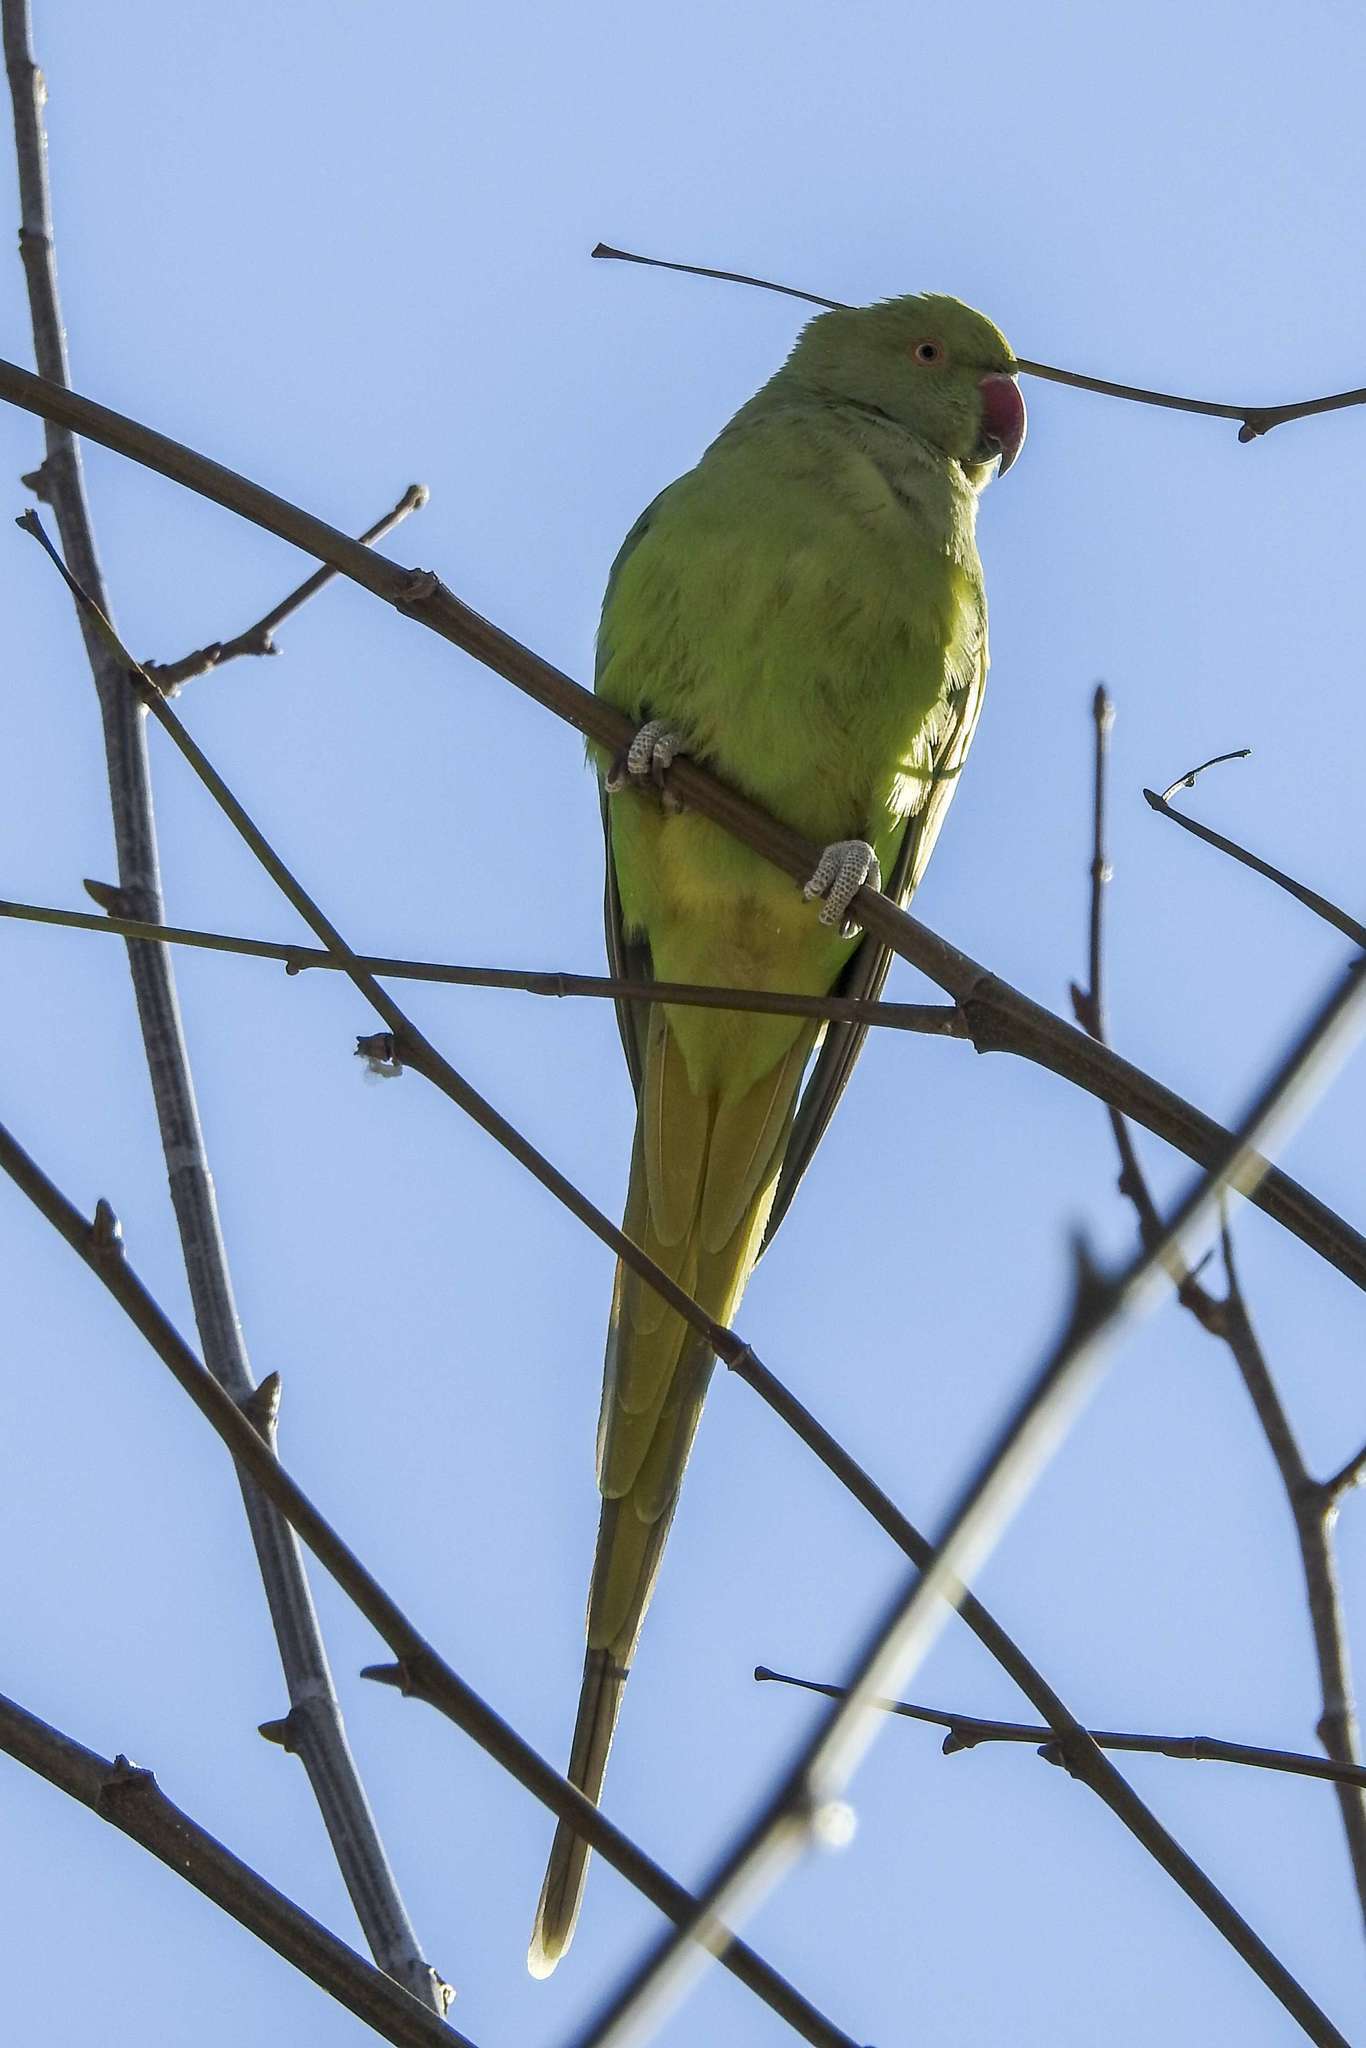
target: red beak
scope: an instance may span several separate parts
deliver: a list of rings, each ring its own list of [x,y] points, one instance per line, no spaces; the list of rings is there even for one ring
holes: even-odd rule
[[[999,474],[1004,475],[1017,458],[1026,436],[1027,418],[1023,397],[1015,377],[1004,373],[990,373],[979,380],[979,390],[982,400],[982,436],[990,455],[1000,454]]]

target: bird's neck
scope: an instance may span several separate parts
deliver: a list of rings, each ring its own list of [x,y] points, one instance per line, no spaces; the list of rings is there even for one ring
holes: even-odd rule
[[[920,437],[911,427],[872,406],[834,392],[824,392],[794,378],[786,365],[745,404],[729,423],[718,440],[756,428],[780,427],[784,420],[832,434],[872,463],[914,520],[937,536],[950,554],[967,559],[974,553],[978,489],[961,464]]]

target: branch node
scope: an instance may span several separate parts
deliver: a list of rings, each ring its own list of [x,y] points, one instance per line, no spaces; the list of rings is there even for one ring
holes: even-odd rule
[[[295,1739],[295,1717],[292,1709],[285,1716],[259,1724],[258,1732],[262,1738],[292,1754],[297,1752],[297,1743]]]
[[[125,1248],[121,1222],[108,1200],[102,1197],[97,1202],[94,1217],[90,1226],[87,1239],[90,1256],[97,1261],[123,1259]]]
[[[115,1756],[111,1769],[104,1776],[100,1784],[97,1799],[99,1810],[118,1804],[132,1795],[155,1788],[155,1774],[148,1768],[136,1766],[122,1752]]]
[[[88,896],[108,915],[126,919],[133,916],[133,906],[128,892],[117,885],[103,882],[86,877],[81,884]]]
[[[419,613],[442,588],[439,576],[433,570],[415,569],[406,573],[402,587],[394,601],[398,609],[406,613]]]
[[[1070,1327],[1073,1333],[1083,1330],[1103,1313],[1109,1302],[1111,1290],[1109,1281],[1093,1255],[1089,1242],[1082,1230],[1073,1231],[1070,1242],[1073,1293],[1070,1315]]]
[[[39,501],[51,505],[53,501],[54,480],[49,458],[44,458],[37,468],[21,475],[20,481]]]
[[[1100,1036],[1100,1026],[1096,998],[1093,991],[1083,990],[1077,982],[1071,981],[1068,986],[1074,1017],[1079,1026],[1093,1036]],[[1093,868],[1093,879],[1109,880],[1108,870],[1103,876],[1097,876]]]
[[[272,1371],[247,1395],[240,1400],[238,1404],[242,1412],[265,1441],[274,1449],[282,1390],[281,1378],[278,1371]]]
[[[397,1689],[404,1697],[420,1697],[420,1690],[415,1680],[410,1660],[405,1658],[391,1663],[370,1665],[361,1669],[360,1677]]]

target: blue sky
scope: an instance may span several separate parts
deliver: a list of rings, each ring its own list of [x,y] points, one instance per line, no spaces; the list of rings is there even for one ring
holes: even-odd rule
[[[785,354],[803,313],[772,296],[586,260],[596,239],[785,278],[850,301],[926,287],[981,304],[1024,355],[1169,388],[1260,403],[1362,383],[1366,292],[1350,249],[1363,181],[1360,12],[1312,3],[1270,18],[1235,8],[819,5],[262,7],[38,4],[64,299],[77,385],[357,531],[419,478],[433,499],[389,546],[582,678],[606,571],[622,533]],[[1206,778],[1191,807],[1351,906],[1358,881],[1365,716],[1355,641],[1366,415],[1345,412],[1240,448],[1232,428],[1031,383],[1029,445],[981,513],[995,666],[972,762],[916,909],[934,928],[1055,1007],[1084,963],[1090,691],[1102,675],[1115,695],[1111,1009],[1120,1049],[1211,1112],[1228,1118],[1346,955],[1331,931],[1150,815],[1138,791],[1234,745],[1254,756]],[[283,1454],[319,1502],[461,1672],[551,1758],[567,1747],[595,1506],[591,1455],[611,1261],[509,1161],[416,1078],[366,1088],[349,1048],[369,1015],[338,981],[198,954],[176,964],[241,1311],[256,1370],[284,1373]],[[284,1699],[231,1474],[221,1449],[109,1302],[16,1193],[1,1196],[6,1689],[89,1745],[154,1766],[167,1792],[349,1939],[354,1929],[300,1770],[254,1733]],[[745,1301],[739,1326],[922,1527],[933,1523],[1057,1321],[1075,1223],[1116,1259],[1132,1244],[1102,1111],[1045,1074],[963,1046],[876,1038],[799,1202]],[[895,1723],[858,1782],[854,1847],[802,1869],[754,1922],[753,1940],[860,2041],[1280,2044],[1291,2023],[1103,1809],[1024,1750],[941,1758],[933,1735]],[[334,588],[282,633],[282,655],[193,684],[178,705],[195,735],[351,940],[395,953],[594,971],[601,958],[597,803],[572,732],[357,590]],[[1311,1748],[1317,1701],[1287,1511],[1228,1358],[1171,1306],[1125,1343],[1108,1383],[983,1577],[984,1597],[1084,1718]],[[681,1878],[696,1879],[819,1709],[748,1677],[755,1661],[837,1679],[899,1572],[898,1555],[744,1389],[717,1379],[608,1778],[608,1811]],[[8,1765],[0,1891],[16,2035],[131,2042],[360,2042],[361,2027],[112,1831]],[[658,1926],[652,1910],[598,1866],[573,1954],[547,1986],[522,1964],[550,1818],[434,1714],[354,1679],[377,1645],[318,1574],[317,1589],[355,1746],[415,1922],[479,2048],[564,2041]],[[115,1201],[136,1266],[191,1329],[122,958],[113,941],[14,926],[0,934],[6,1121],[78,1202]],[[1318,1784],[1136,1757],[1125,1771],[1350,2037],[1366,2029],[1359,1928],[1332,1794]],[[5,588],[0,892],[68,905],[112,866],[97,721],[66,597],[36,550],[15,537]],[[631,1102],[606,1006],[423,989],[411,1008],[447,1053],[603,1206],[624,1190]],[[162,659],[249,623],[305,572],[292,550],[95,449],[88,480],[120,625],[136,652]],[[1313,1465],[1333,1469],[1366,1437],[1358,1297],[1300,1246],[1245,1211],[1237,1226],[1250,1302]],[[293,938],[297,925],[179,761],[152,735],[168,907],[177,921]],[[1360,1220],[1361,1062],[1285,1155],[1300,1179]],[[1015,1716],[1014,1691],[960,1628],[949,1628],[916,1687],[923,1700]],[[781,2025],[716,1971],[664,2041],[778,2042]],[[1349,1614],[1365,1619],[1361,1502],[1346,1502],[1338,1534]],[[0,466],[19,512],[36,424],[0,417]],[[4,354],[30,360],[16,261],[0,268]],[[858,1281],[830,1260],[831,1218],[862,1217]],[[1154,1184],[1170,1196],[1186,1169],[1149,1141]]]

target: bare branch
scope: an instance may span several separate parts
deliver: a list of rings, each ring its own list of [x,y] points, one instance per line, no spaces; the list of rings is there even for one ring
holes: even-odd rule
[[[310,576],[253,625],[226,642],[213,642],[169,664],[146,661],[142,669],[165,694],[173,697],[185,683],[238,658],[272,656],[278,652],[273,636],[276,629],[335,578],[339,571],[327,565]],[[357,538],[362,545],[373,545],[397,527],[410,514],[426,505],[430,494],[426,485],[413,483],[391,509]]]
[[[1366,1788],[1366,1767],[1276,1748],[1245,1744],[1203,1735],[1159,1735],[1088,1729],[1088,1737],[1102,1749],[1161,1755],[1175,1760],[1223,1762]],[[1050,1726],[989,1719],[882,1698],[873,1703],[879,1710],[947,1730],[942,1753],[949,1755],[986,1744],[1001,1743],[1039,1746],[1046,1760],[1063,1765],[1066,1752]],[[752,1674],[757,1682],[771,1681],[838,1700],[847,1696],[845,1688],[780,1673],[759,1665]]]
[[[464,1732],[558,1817],[566,1820],[613,1866],[666,1915],[680,1922],[696,1911],[696,1901],[551,1767],[460,1679],[412,1624],[285,1469],[260,1429],[207,1371],[138,1278],[127,1259],[121,1233],[107,1225],[107,1203],[90,1223],[46,1176],[5,1127],[0,1124],[0,1167],[48,1220],[114,1298],[228,1448],[238,1467],[252,1478],[385,1643],[417,1691]],[[736,1942],[725,1957],[727,1968],[818,2048],[855,2048],[855,2044],[744,1944]]]
[[[1277,1466],[1295,1525],[1324,1708],[1317,1731],[1331,1760],[1346,1772],[1356,1773],[1361,1761],[1346,1634],[1330,1528],[1340,1491],[1337,1480],[1320,1486],[1312,1480],[1255,1332],[1237,1278],[1227,1213],[1221,1217],[1221,1241],[1227,1282],[1224,1299],[1216,1299],[1200,1282],[1198,1270],[1174,1273],[1179,1299],[1206,1331],[1228,1345]],[[1110,1118],[1121,1162],[1120,1189],[1134,1205],[1142,1242],[1152,1243],[1157,1212],[1125,1120],[1111,1109]],[[1357,1896],[1366,1919],[1366,1800],[1354,1775],[1339,1782],[1337,1794]],[[1103,841],[1104,747],[1098,729],[1096,761],[1097,839]],[[1099,995],[1100,945],[1093,935],[1092,964],[1095,1029],[1103,1031],[1104,1007]],[[1190,823],[1150,791],[1143,792],[1152,806],[1189,827]],[[1100,915],[1100,888],[1093,878],[1092,929],[1095,935]],[[1170,786],[1174,789],[1193,782],[1209,761]],[[1338,1478],[1353,1472],[1353,1460]],[[1240,755],[1215,756],[1217,762]]]
[[[1270,431],[1275,426],[1306,417],[1366,404],[1366,386],[1327,396],[1275,406],[1249,406],[1193,399],[1096,377],[1018,357],[1015,364],[1021,372],[1046,380],[1133,402],[1241,422],[1238,441],[1246,443]],[[608,258],[751,286],[831,309],[840,309],[848,303],[751,275],[636,254],[599,242],[590,253],[593,258]]]
[[[280,1651],[301,1757],[367,1941],[379,1965],[438,2013],[446,2009],[439,1979],[421,1954],[353,1761],[297,1543],[287,1526],[248,1488],[244,1503]],[[254,1381],[234,1297],[169,954],[163,946],[131,942],[128,957],[170,1189],[197,1324],[209,1367],[236,1400],[251,1396]],[[158,925],[164,916],[143,717],[116,649],[95,622],[111,612],[96,553],[77,444],[69,421],[46,423],[46,454],[37,486],[53,508],[67,557],[97,610],[77,611],[102,715],[122,908],[126,915]],[[27,0],[2,0],[3,45],[13,106],[22,217],[20,237],[39,370],[53,389],[69,386],[69,371],[57,284],[42,108],[46,87],[32,55]]]
[[[1168,801],[1173,789],[1184,787],[1185,777],[1161,796],[1146,788],[1142,790],[1145,800],[1157,814],[1178,824],[1183,830],[1204,841],[1275,884],[1359,946],[1366,947],[1366,927],[1331,901],[1230,839],[1174,808]]]
[[[109,1760],[60,1733],[12,1701],[0,1695],[0,1748],[145,1848],[397,2048],[473,2048],[465,2037],[446,2025],[391,1978],[358,1955],[241,1860],[164,1795],[150,1771],[132,1765],[124,1755]]]
[[[699,265],[687,264],[630,252],[599,241],[590,252],[591,259],[611,259],[648,267],[658,267],[677,272],[755,287],[831,310],[842,309],[846,303],[798,288],[746,274]]]
[[[1221,1235],[1228,1291],[1207,1317],[1203,1302],[1189,1304],[1205,1326],[1227,1344],[1265,1435],[1284,1488],[1293,1519],[1305,1585],[1322,1705],[1315,1731],[1328,1756],[1339,1764],[1360,1766],[1362,1758],[1341,1589],[1331,1533],[1338,1499],[1334,1481],[1319,1485],[1311,1477],[1254,1328],[1239,1281],[1228,1224]],[[1366,1925],[1366,1793],[1344,1783],[1337,1794],[1358,1903]]]
[[[834,1019],[928,1035],[963,1038],[967,1033],[953,1004],[907,1004],[653,981],[639,983],[551,970],[502,969],[357,955],[354,964],[371,974],[387,978],[522,992],[550,998],[588,997]],[[178,927],[148,924],[114,915],[103,916],[0,900],[0,917],[281,962],[292,976],[307,969],[344,970],[344,961],[321,949]],[[110,900],[103,884],[85,885],[101,901]]]
[[[1108,1043],[1104,989],[1104,893],[1113,873],[1108,854],[1106,827],[1108,748],[1115,715],[1113,703],[1102,683],[1094,693],[1092,707],[1094,734],[1093,769],[1093,818],[1088,927],[1088,986],[1084,992],[1073,982],[1070,993],[1077,1022],[1100,1044]],[[1147,1246],[1155,1242],[1160,1230],[1160,1216],[1148,1190],[1126,1119],[1111,1103],[1106,1108],[1120,1160],[1119,1190],[1133,1202],[1138,1215],[1142,1242]]]
[[[694,1920],[676,1927],[653,1949],[581,2040],[581,2048],[619,2048],[636,2041],[729,1938],[724,1926],[757,1902],[805,1847],[849,1826],[841,1795],[873,1736],[876,1700],[902,1689],[929,1649],[950,1608],[962,1603],[965,1577],[975,1571],[1061,1441],[1102,1371],[1118,1325],[1151,1305],[1175,1267],[1184,1268],[1187,1240],[1220,1212],[1226,1188],[1245,1185],[1267,1135],[1355,1042],[1366,1019],[1366,975],[1349,970],[1261,1090],[1225,1160],[1194,1184],[1157,1240],[1107,1284],[1079,1252],[1075,1303],[1067,1327],[960,1493],[933,1557],[892,1599],[855,1662],[855,1677],[758,1816],[724,1856],[706,1886]],[[1220,1924],[1240,1954],[1315,2042],[1342,2043],[1341,2034],[1270,1950],[1229,1906]]]
[[[402,570],[306,512],[169,438],[0,360],[0,398],[70,426],[331,563],[351,579],[484,664],[609,752],[620,752],[633,735],[627,718],[464,605],[432,572]],[[1209,1166],[1227,1142],[1227,1132],[1180,1097],[1006,983],[866,885],[850,907],[866,929],[955,998],[977,1051],[1004,1051],[1042,1066],[1131,1116],[1201,1165]],[[696,763],[681,757],[668,772],[676,794],[798,882],[813,872],[817,849]],[[1366,1286],[1366,1239],[1288,1176],[1276,1168],[1265,1174],[1251,1200],[1359,1286]]]

